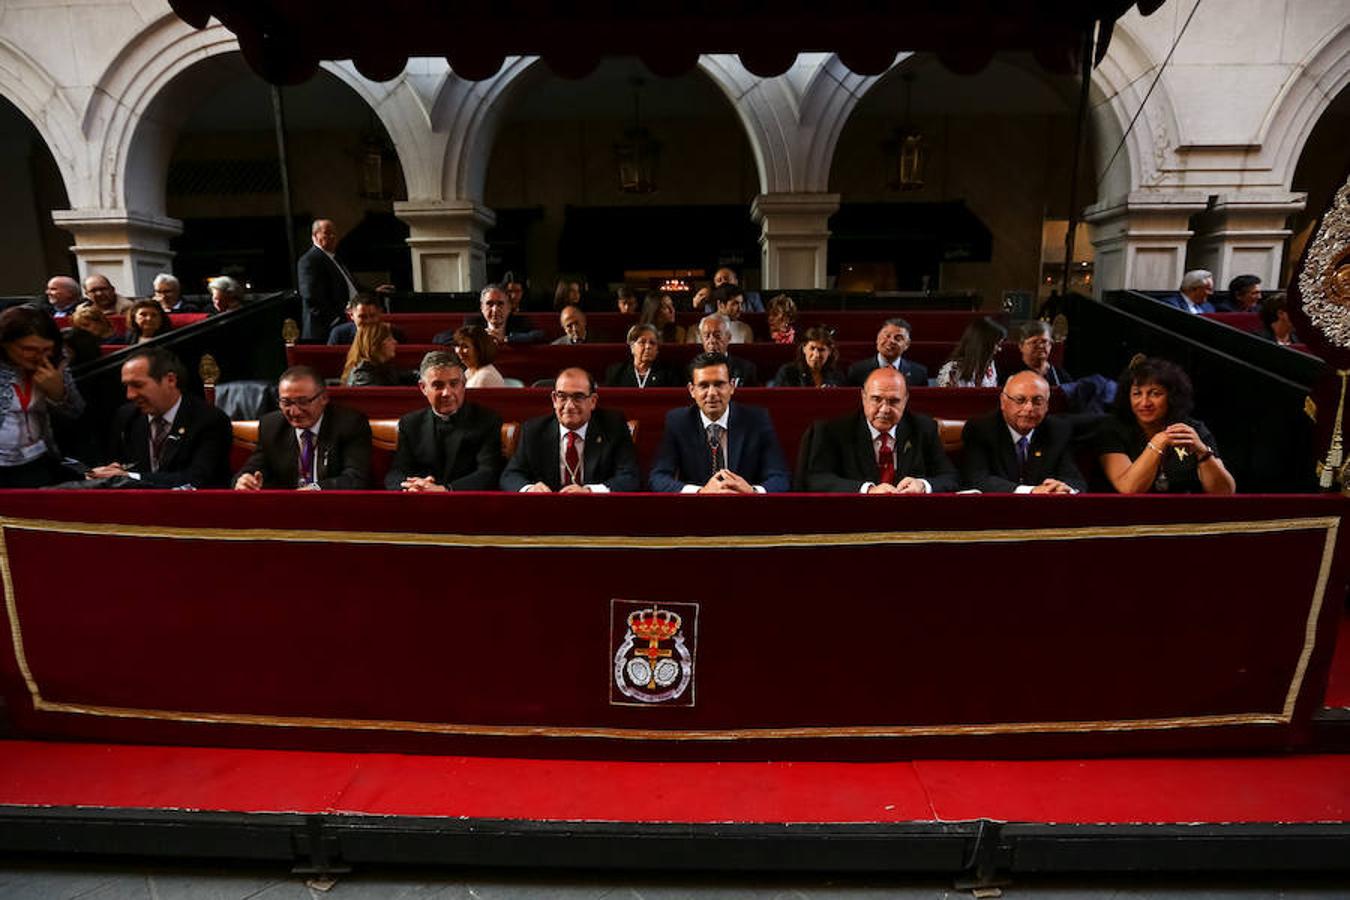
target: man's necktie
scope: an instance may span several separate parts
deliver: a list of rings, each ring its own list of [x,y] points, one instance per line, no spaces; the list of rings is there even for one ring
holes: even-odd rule
[[[880,446],[878,454],[879,482],[887,484],[893,484],[895,479],[895,461],[894,452],[889,435],[883,432],[880,436]]]
[[[315,439],[314,433],[306,428],[301,434],[300,473],[300,485],[307,485],[314,482],[314,461]]]
[[[707,427],[706,432],[712,468],[713,473],[726,468],[725,458],[722,443],[723,426],[713,423]]]
[[[1019,467],[1019,479],[1025,475],[1028,453],[1028,437],[1024,435],[1019,438],[1016,444],[1016,450]]]
[[[568,430],[567,435],[567,444],[564,455],[564,471],[563,486],[571,484],[582,485],[580,466],[580,458],[577,446],[578,436],[577,432]]]
[[[163,447],[169,432],[169,424],[163,416],[156,415],[151,419],[150,440],[150,456],[151,472],[159,471]]]

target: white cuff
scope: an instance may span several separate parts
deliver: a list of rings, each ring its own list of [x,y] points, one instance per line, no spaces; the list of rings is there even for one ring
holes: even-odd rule
[[[596,493],[609,493],[610,491],[609,487],[604,484],[589,484],[585,486],[589,492]]]

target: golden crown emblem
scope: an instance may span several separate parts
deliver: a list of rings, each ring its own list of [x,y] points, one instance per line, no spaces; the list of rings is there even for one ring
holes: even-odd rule
[[[643,640],[657,642],[669,639],[680,630],[682,623],[681,617],[673,611],[663,610],[654,607],[635,611],[628,616],[628,626],[635,636]]]

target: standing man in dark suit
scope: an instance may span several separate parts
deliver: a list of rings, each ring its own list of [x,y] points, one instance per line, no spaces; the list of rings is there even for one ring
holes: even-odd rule
[[[365,416],[351,409],[330,404],[321,376],[309,366],[294,366],[283,372],[278,382],[279,411],[269,413],[260,419],[257,447],[235,478],[235,490],[254,491],[265,489],[336,490],[362,490],[370,486],[371,430]]]
[[[554,415],[538,417],[525,422],[516,452],[500,478],[503,491],[524,492],[598,493],[638,491],[640,483],[636,453],[626,421],[618,411],[597,408],[598,399],[592,377],[583,368],[568,368],[558,375],[552,395]]]
[[[129,402],[118,410],[114,422],[109,456],[116,461],[90,470],[89,479],[124,476],[145,487],[174,488],[189,485],[198,488],[225,488],[230,481],[229,459],[232,437],[230,421],[224,413],[197,397],[181,393],[180,386],[187,374],[180,360],[166,349],[156,348],[134,352],[122,366],[121,377]]]
[[[692,360],[689,390],[696,405],[668,412],[661,441],[650,475],[650,489],[659,492],[708,493],[751,493],[784,492],[790,489],[790,474],[768,412],[762,408],[730,403],[736,387],[729,374],[726,356],[720,353],[702,353]]]
[[[895,369],[887,365],[874,370],[862,386],[862,410],[835,420],[816,422],[803,445],[807,456],[804,488],[808,491],[877,494],[929,493],[955,491],[958,481],[956,469],[943,451],[937,425],[931,417],[907,410],[908,390],[907,380]]]
[[[342,313],[348,302],[359,290],[350,274],[335,256],[338,240],[338,235],[332,220],[318,219],[313,222],[311,231],[313,244],[301,257],[297,266],[299,290],[302,302],[302,340],[320,342],[327,338],[332,327],[341,321]]]
[[[847,371],[847,384],[861,387],[871,372],[882,367],[892,367],[904,375],[909,387],[925,387],[928,383],[928,369],[923,365],[903,358],[902,354],[910,346],[912,329],[905,319],[897,317],[885,320],[876,337],[876,354],[855,362]]]
[[[1056,416],[1047,416],[1050,390],[1047,381],[1032,371],[1024,371],[1009,377],[1000,396],[1000,410],[992,415],[967,422],[963,430],[963,481],[969,487],[985,492],[1044,493],[1071,494],[1086,490],[1086,482],[1074,462],[1071,450],[1072,428],[1070,423]]]
[[[419,367],[419,387],[428,402],[428,407],[402,416],[398,424],[398,446],[385,481],[385,489],[411,492],[430,492],[496,490],[501,466],[501,420],[498,415],[473,403],[465,402],[466,382],[464,364],[454,352],[433,350],[424,356]]]

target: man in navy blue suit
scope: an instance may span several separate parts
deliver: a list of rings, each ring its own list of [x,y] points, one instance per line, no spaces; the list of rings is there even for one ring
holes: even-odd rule
[[[689,391],[696,405],[668,412],[660,446],[650,473],[650,488],[657,492],[744,494],[788,491],[791,485],[786,461],[767,411],[761,408],[730,403],[736,387],[731,382],[726,355],[719,353],[702,353],[692,361]]]
[[[1212,313],[1217,310],[1209,299],[1214,292],[1214,282],[1212,273],[1206,270],[1193,270],[1185,273],[1182,279],[1179,293],[1160,299],[1160,301],[1191,314]]]

